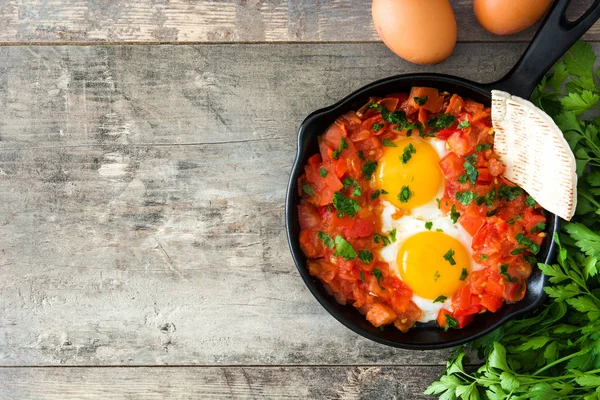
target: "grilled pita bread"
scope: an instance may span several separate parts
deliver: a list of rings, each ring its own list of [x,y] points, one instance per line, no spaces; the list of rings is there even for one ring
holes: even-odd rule
[[[502,91],[492,90],[492,122],[495,133],[494,150],[506,168],[504,176],[527,191],[542,207],[568,221],[574,215],[577,198],[577,181],[575,157],[561,131],[549,116],[530,102]]]

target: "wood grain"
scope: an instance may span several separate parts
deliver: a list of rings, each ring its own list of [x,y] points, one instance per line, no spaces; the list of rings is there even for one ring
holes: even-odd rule
[[[430,382],[435,381],[441,371],[441,367],[343,367],[247,367],[127,368],[0,368],[0,397],[5,400],[96,399],[141,399],[145,400],[162,399],[375,399],[425,399],[423,392]]]
[[[118,1],[104,0],[32,0],[28,1],[0,0],[0,43],[38,43],[153,42],[324,42],[339,41],[346,42],[378,40],[371,18],[370,2],[362,0],[337,0],[333,1],[311,0],[221,0],[191,2],[187,0]],[[451,0],[459,29],[459,42],[528,41],[534,34],[536,27],[511,37],[501,37],[490,34],[478,25],[473,13],[471,0]],[[578,17],[593,0],[574,0],[569,15]],[[596,24],[585,37],[589,40],[600,40],[600,24]]]
[[[380,44],[36,47],[0,47],[0,237],[0,364],[6,366],[45,365],[107,365],[378,364],[443,365],[448,351],[415,352],[393,349],[364,340],[335,321],[313,299],[299,277],[287,248],[283,219],[285,189],[294,156],[298,123],[312,110],[326,106],[372,80],[399,73],[415,72],[417,67],[401,61]],[[449,61],[439,66],[418,69],[455,74],[487,82],[502,75],[518,57],[524,45],[504,44],[461,44]]]

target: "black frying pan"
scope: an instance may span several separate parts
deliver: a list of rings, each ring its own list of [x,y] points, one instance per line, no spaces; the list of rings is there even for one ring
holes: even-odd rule
[[[600,0],[596,0],[587,12],[574,22],[569,22],[564,15],[570,0],[557,0],[551,7],[533,40],[513,69],[499,81],[488,84],[482,84],[449,75],[435,74],[411,74],[395,76],[374,82],[360,89],[333,105],[310,114],[300,125],[297,156],[291,172],[286,201],[286,224],[288,240],[294,261],[305,283],[323,307],[345,326],[366,338],[391,346],[418,350],[443,348],[463,344],[495,329],[517,315],[532,310],[541,304],[545,297],[543,289],[548,280],[536,267],[527,283],[527,294],[523,300],[513,304],[506,304],[495,313],[485,313],[477,316],[471,324],[460,330],[450,330],[445,332],[433,323],[419,324],[407,333],[391,328],[383,331],[373,326],[354,307],[340,305],[325,290],[321,283],[310,275],[306,265],[306,260],[299,246],[299,228],[297,207],[299,203],[297,182],[309,157],[318,152],[317,138],[340,116],[346,112],[358,109],[368,102],[369,97],[385,97],[388,93],[407,92],[414,86],[432,87],[491,105],[491,89],[503,90],[523,98],[528,98],[539,81],[550,68],[600,17]],[[560,218],[547,212],[547,236],[538,255],[539,262],[550,263],[554,257],[555,245],[551,239],[560,228]]]

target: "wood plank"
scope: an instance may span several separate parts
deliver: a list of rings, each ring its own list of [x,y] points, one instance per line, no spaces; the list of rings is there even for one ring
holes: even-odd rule
[[[366,341],[340,325],[319,306],[302,283],[289,254],[283,220],[285,188],[295,152],[297,128],[301,120],[314,109],[328,105],[370,81],[394,74],[413,72],[418,68],[396,58],[381,44],[35,47],[3,47],[0,51],[0,209],[0,364],[7,366],[36,365],[273,364],[393,364],[432,365],[445,363],[448,351],[416,352],[397,350]],[[517,60],[523,44],[463,44],[446,64],[417,70],[454,73],[484,82],[500,77]]]
[[[426,387],[439,376],[442,367],[363,367],[346,366],[342,367],[199,367],[175,368],[161,367],[119,368],[0,368],[0,397],[5,400],[30,399],[42,400],[95,399],[174,399],[342,399],[420,399],[429,398],[422,394]]]
[[[13,0],[0,0],[0,43],[32,43],[157,42],[272,42],[373,41],[378,39],[371,20],[370,3],[363,0],[340,0],[332,1],[310,0],[244,0],[196,1],[174,0],[143,2],[133,0],[117,1],[99,1],[77,0],[63,1],[33,0],[25,2]],[[488,33],[479,26],[472,11],[472,0],[451,0],[459,28],[459,42],[516,41],[529,41],[537,28],[509,37],[500,37]],[[585,10],[592,0],[574,0],[570,15],[577,16]],[[600,24],[596,24],[585,38],[592,40],[600,40]]]

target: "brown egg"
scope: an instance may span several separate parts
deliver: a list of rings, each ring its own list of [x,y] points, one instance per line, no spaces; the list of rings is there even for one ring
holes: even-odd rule
[[[397,55],[408,61],[419,64],[435,64],[443,61],[450,56],[456,44],[457,26],[453,10],[448,0],[373,0],[372,7],[372,16],[375,27],[381,39]]]
[[[477,19],[483,28],[492,33],[499,35],[510,35],[521,31],[529,27],[542,17],[552,2],[552,0],[474,0],[473,5],[474,11]]]

